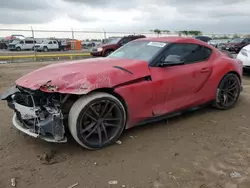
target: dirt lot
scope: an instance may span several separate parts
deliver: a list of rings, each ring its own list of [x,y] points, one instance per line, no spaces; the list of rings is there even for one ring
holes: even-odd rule
[[[12,128],[11,119],[12,111],[8,109],[5,102],[0,101],[0,188],[6,188],[11,187],[11,178],[16,178],[17,188],[67,188],[74,184],[79,183],[75,188],[104,188],[108,187],[145,188],[240,188],[250,188],[250,117],[249,113],[250,93],[250,76],[244,76],[244,91],[237,106],[233,110],[224,111],[208,108],[182,116],[154,124],[139,127],[126,131],[121,139],[122,145],[117,144],[99,151],[90,151],[82,149],[71,138],[67,144],[52,144],[26,136]],[[45,65],[45,63],[40,64],[24,63],[22,64],[0,65],[0,93],[12,85],[14,80],[32,70]],[[55,152],[50,164],[45,162],[43,153],[50,153]],[[111,180],[118,180],[117,185],[108,185]],[[231,177],[233,171],[239,178]]]

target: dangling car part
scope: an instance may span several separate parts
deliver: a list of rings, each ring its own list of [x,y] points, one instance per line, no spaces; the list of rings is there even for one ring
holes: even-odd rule
[[[13,109],[15,113],[12,120],[15,127],[21,131],[33,137],[40,138],[45,140],[49,142],[66,142],[67,140],[64,135],[65,131],[64,123],[63,122],[64,116],[62,112],[61,107],[63,105],[62,100],[60,95],[44,93],[40,91],[31,91],[27,89],[18,86],[14,86],[7,91],[1,98],[8,101],[8,106]]]
[[[220,109],[230,109],[236,104],[242,90],[242,62],[232,58],[207,43],[192,38],[172,37],[144,38],[133,41],[120,48],[105,58],[94,58],[50,65],[34,71],[18,79],[15,86],[2,95],[2,100],[7,100],[9,107],[14,110],[13,124],[19,130],[31,136],[54,142],[66,142],[65,130],[69,130],[74,139],[82,146],[91,149],[99,149],[113,144],[120,136],[124,130],[140,124],[151,122],[194,109],[208,103]]]

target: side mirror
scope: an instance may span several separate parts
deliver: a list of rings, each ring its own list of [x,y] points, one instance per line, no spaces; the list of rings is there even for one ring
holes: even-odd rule
[[[174,66],[180,65],[184,65],[184,62],[182,61],[165,61],[163,62],[162,62],[158,65],[161,67]]]
[[[184,61],[180,59],[180,56],[174,55],[170,55],[158,64],[160,65],[158,66],[163,67],[170,66],[183,65],[184,63]]]

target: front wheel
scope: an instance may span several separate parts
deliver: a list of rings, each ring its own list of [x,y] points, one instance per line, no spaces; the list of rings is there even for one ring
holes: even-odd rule
[[[230,73],[226,75],[225,75],[221,81],[218,87],[217,91],[216,100],[214,106],[220,109],[225,110],[229,109],[233,107],[234,107],[238,100],[241,90],[241,84],[239,79],[237,75]]]
[[[44,48],[43,46],[43,51],[46,52],[48,52],[48,48],[45,46]]]
[[[82,146],[89,149],[100,149],[108,146],[112,144],[119,138],[123,131],[125,127],[126,123],[126,113],[125,109],[123,105],[117,98],[112,95],[105,93],[100,92],[96,92],[83,96],[76,101],[70,110],[68,122],[69,129],[74,139]]]

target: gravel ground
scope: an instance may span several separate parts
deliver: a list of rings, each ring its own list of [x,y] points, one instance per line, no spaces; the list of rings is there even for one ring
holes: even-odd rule
[[[116,144],[108,148],[97,151],[89,151],[81,148],[71,138],[67,144],[52,144],[26,136],[12,128],[11,121],[12,111],[8,109],[5,102],[0,100],[0,188],[11,188],[11,178],[15,178],[17,188],[67,188],[77,183],[76,188],[106,188],[110,187],[143,188],[250,188],[250,125],[250,116],[248,112],[250,100],[250,76],[244,76],[244,90],[236,107],[227,111],[222,111],[211,108],[205,108],[201,110],[160,122],[134,128],[125,132],[121,139],[122,144]],[[15,79],[31,71],[49,63],[28,63],[16,64],[0,64],[0,93],[13,84]],[[116,183],[111,185],[108,183]]]

